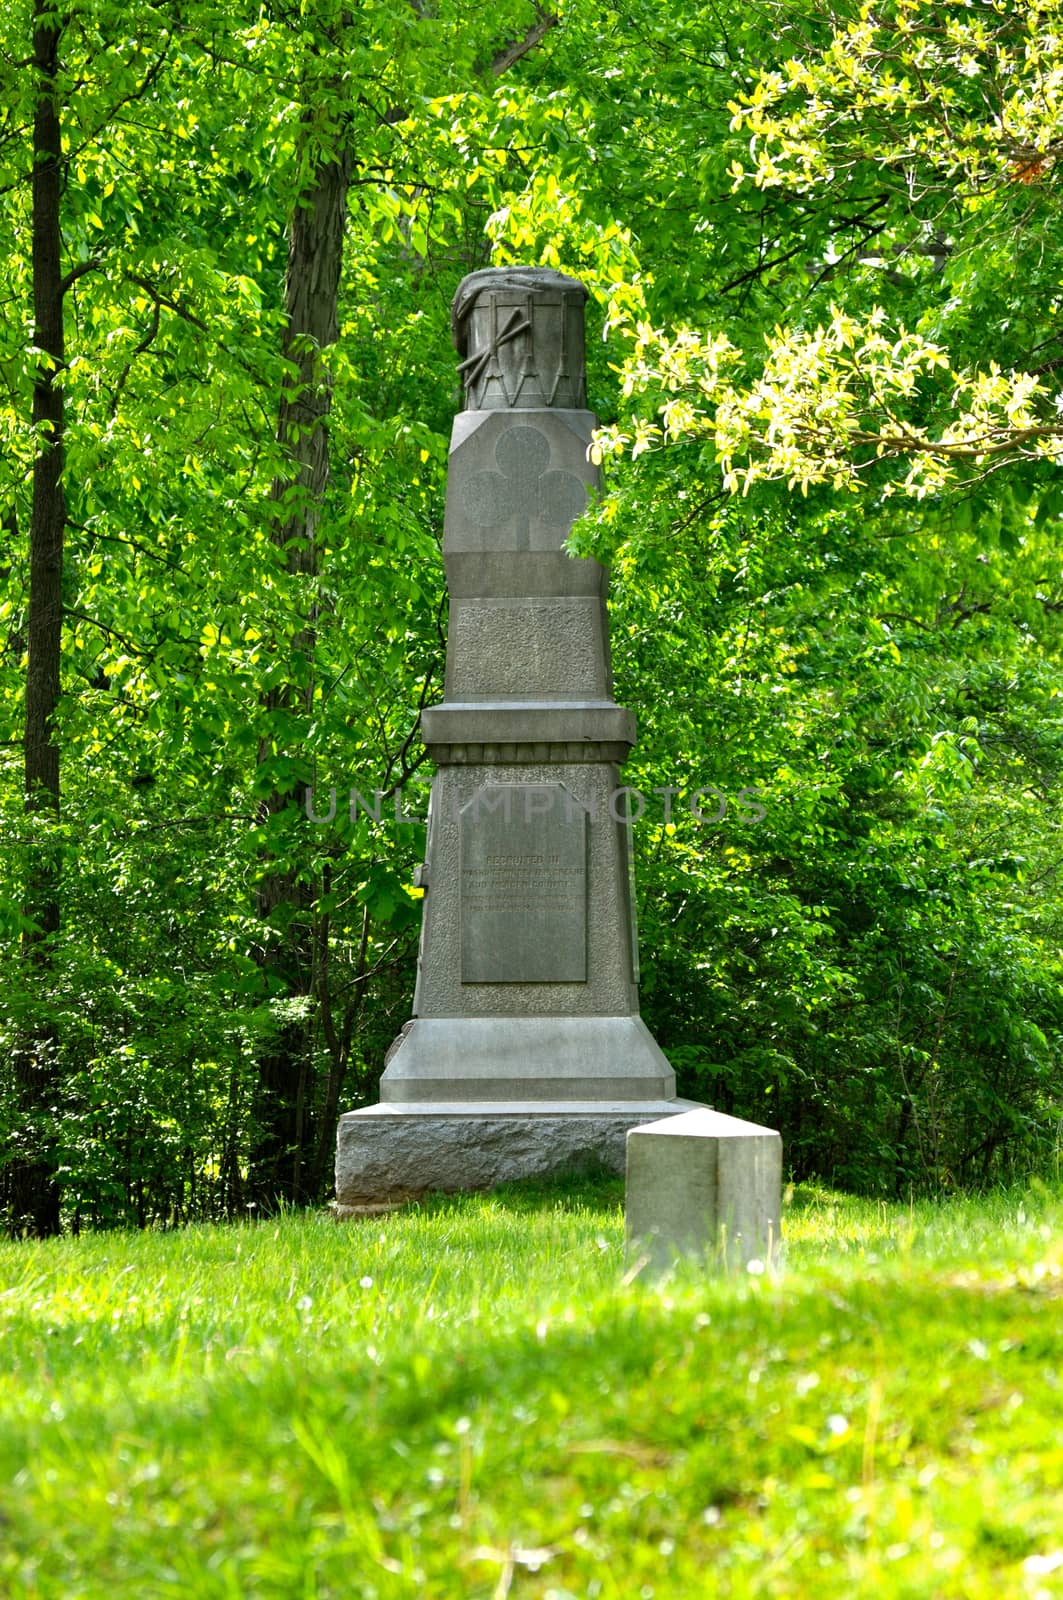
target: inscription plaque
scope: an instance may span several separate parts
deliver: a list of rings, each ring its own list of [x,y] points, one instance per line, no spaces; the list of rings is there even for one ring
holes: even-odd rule
[[[514,983],[587,982],[586,898],[587,814],[580,802],[560,783],[483,784],[461,810],[461,978],[463,983]]]

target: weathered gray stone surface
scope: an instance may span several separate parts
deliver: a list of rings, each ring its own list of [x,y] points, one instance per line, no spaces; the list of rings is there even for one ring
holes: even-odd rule
[[[459,371],[465,386],[467,411],[489,406],[513,409],[547,406],[580,409],[585,405],[584,306],[588,292],[582,283],[550,269],[514,267],[503,269],[487,269],[468,275],[459,287],[452,306],[452,329],[460,360]]]
[[[780,1242],[782,1150],[779,1133],[700,1106],[680,1116],[638,1127],[628,1134],[625,1203],[627,1251],[632,1265],[643,1261],[651,1271],[667,1270],[679,1256],[696,1257],[715,1269],[741,1268],[756,1258],[770,1264]]]
[[[578,595],[535,600],[500,598],[451,601],[448,686],[457,700],[487,695],[528,698],[548,696],[579,698],[590,692],[604,696],[609,689],[603,615],[599,600]]]
[[[585,984],[587,973],[587,815],[569,792],[559,783],[494,785],[482,785],[464,806],[461,817],[460,938],[462,983],[560,982]]]
[[[417,1017],[630,1017],[638,1014],[629,907],[628,825],[614,820],[609,808],[620,780],[616,766],[603,762],[532,763],[513,760],[504,764],[483,763],[441,765],[433,784],[427,847],[428,883],[423,903],[422,946],[414,1010]],[[474,983],[463,981],[461,947],[462,922],[461,819],[466,806],[485,785],[560,783],[587,815],[586,970],[583,982],[536,981],[527,977],[506,982]],[[521,1070],[515,1053],[514,1072]]]
[[[680,1114],[689,1102],[665,1101],[616,1105],[604,1101],[545,1104],[455,1102],[429,1106],[378,1106],[344,1115],[339,1123],[336,1194],[338,1207],[358,1208],[415,1199],[429,1193],[489,1188],[501,1182],[602,1168],[623,1173],[627,1131],[640,1122]]]
[[[414,1018],[381,1081],[381,1100],[388,1103],[436,1102],[465,1099],[478,1101],[577,1102],[594,1100],[632,1102],[667,1100],[675,1097],[675,1075],[640,1017],[562,1017],[548,1015],[540,1017]]]
[[[518,418],[499,412],[466,413],[452,442],[447,502],[446,554],[488,550],[502,552],[556,551],[576,518],[583,512],[597,479],[596,469],[587,462],[584,430],[568,425],[552,411],[521,412]],[[558,562],[554,573],[562,578],[566,569]]]
[[[445,689],[447,701],[482,701],[514,697],[534,701],[599,699],[611,705],[612,682],[605,601],[608,574],[595,560],[570,558],[562,546],[599,478],[586,454],[595,418],[584,412],[486,410],[462,413],[455,422],[449,467],[444,556],[451,601]]]
[[[491,764],[556,758],[518,754],[519,750],[541,746],[567,746],[572,753],[555,759],[617,762],[627,756],[635,736],[635,720],[632,712],[609,702],[577,699],[570,702],[536,701],[525,704],[506,698],[487,704],[480,702],[445,702],[422,713],[422,731],[426,746],[440,764],[452,764],[461,759],[455,753],[455,746],[490,745],[498,754],[477,758]],[[614,753],[602,753],[604,745]]]
[[[594,421],[592,413],[539,410],[515,413],[494,411],[465,412],[456,420],[452,435],[448,477],[444,553],[447,558],[475,552],[509,556],[510,571],[515,574],[522,569],[516,557],[530,553],[559,555],[571,525],[584,510],[600,476],[586,456]],[[605,593],[606,572],[596,561],[566,557],[539,566],[555,592],[564,593],[594,572],[596,592]]]

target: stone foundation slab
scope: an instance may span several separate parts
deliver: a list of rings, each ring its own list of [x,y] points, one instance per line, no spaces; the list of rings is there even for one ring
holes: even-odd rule
[[[385,1103],[345,1114],[339,1121],[336,1170],[336,1214],[340,1216],[372,1207],[419,1199],[429,1193],[485,1190],[501,1183],[534,1177],[552,1177],[603,1168],[621,1174],[625,1169],[626,1137],[630,1129],[695,1109],[693,1101],[662,1099],[642,1102],[459,1102],[411,1105]]]

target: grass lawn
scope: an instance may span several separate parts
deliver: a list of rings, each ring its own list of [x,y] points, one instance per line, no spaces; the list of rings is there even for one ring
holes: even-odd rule
[[[700,1596],[1056,1597],[1063,1594],[1063,1194],[1041,1189],[909,1209],[799,1188],[785,1211],[785,1270],[720,1283],[687,1270],[666,1283],[624,1282],[620,1182],[464,1196],[341,1227],[317,1213],[246,1226],[0,1245],[0,1594],[7,1600],[177,1596],[309,1600],[696,1599]]]

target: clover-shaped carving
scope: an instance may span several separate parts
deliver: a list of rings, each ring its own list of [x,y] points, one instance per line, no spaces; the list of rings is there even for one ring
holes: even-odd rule
[[[499,471],[484,470],[475,474],[465,482],[462,496],[465,510],[476,525],[485,528],[516,523],[516,549],[530,549],[530,524],[536,519],[548,527],[566,531],[586,507],[586,484],[573,473],[549,469],[551,454],[550,442],[541,431],[527,425],[510,427],[500,435],[494,452]]]

